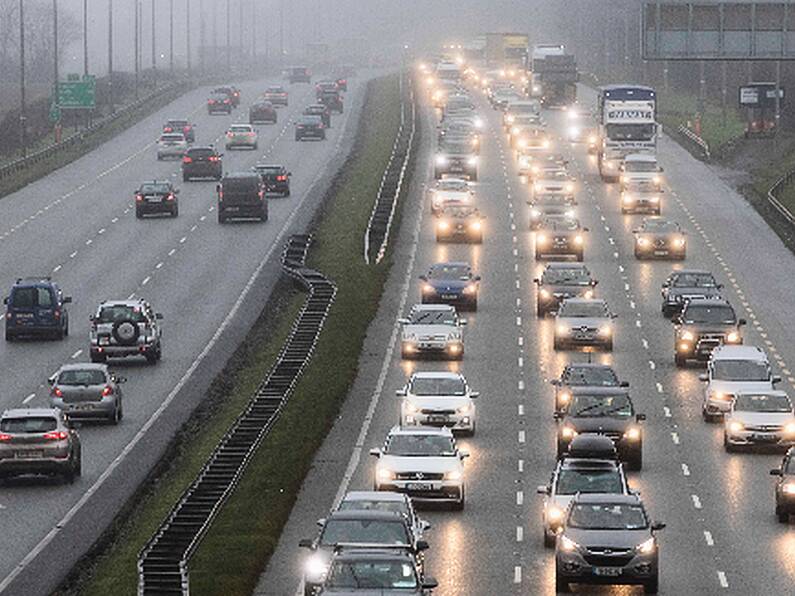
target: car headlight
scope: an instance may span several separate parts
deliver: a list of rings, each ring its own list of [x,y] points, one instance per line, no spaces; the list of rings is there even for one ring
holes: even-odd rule
[[[474,119],[474,124],[476,128],[482,128],[484,124],[483,120],[479,117]]]
[[[511,133],[515,135],[519,133],[520,132],[520,128],[518,127],[512,127],[511,132]]]
[[[457,408],[457,413],[461,415],[467,415],[471,413],[471,409],[472,409],[470,404],[467,404]]]
[[[542,143],[542,148],[546,149],[550,147],[550,141],[548,140],[544,140]]]
[[[526,148],[527,144],[527,141],[524,139],[519,139],[518,143],[518,147],[522,149]]]
[[[789,435],[795,435],[795,422],[790,422],[785,425],[783,429],[784,434]]]
[[[581,235],[577,235],[574,239],[574,243],[577,245],[582,245],[584,241],[584,239]]]
[[[475,166],[477,163],[477,158],[473,156],[474,157],[470,157],[467,161],[467,164],[470,166]]]
[[[436,164],[440,166],[443,166],[447,164],[447,158],[443,155],[437,155],[436,160]]]
[[[734,421],[730,422],[729,427],[730,432],[734,433],[738,433],[744,430],[744,426],[741,422],[737,421]]]
[[[563,519],[564,512],[561,508],[554,504],[550,504],[547,508],[546,513],[547,521],[551,524],[559,523]]]
[[[444,220],[440,220],[437,225],[440,230],[444,231],[448,230],[450,226],[448,222]]]
[[[641,433],[640,428],[632,426],[624,434],[624,438],[631,441],[637,441],[641,438]]]
[[[534,186],[534,190],[537,192],[541,192],[539,191],[543,190],[543,185],[540,183],[535,183]]]
[[[686,242],[685,238],[676,238],[674,242],[676,246],[680,247],[684,247],[686,243]]]
[[[574,192],[574,185],[570,183],[569,183],[564,186],[564,188],[565,192],[570,193]]]
[[[565,439],[569,440],[574,438],[578,434],[576,430],[572,427],[568,426],[564,426],[561,430],[561,436]]]
[[[655,538],[649,538],[649,539],[640,544],[636,547],[636,551],[641,554],[650,554],[654,552],[655,548]]]
[[[539,218],[541,215],[541,211],[538,209],[533,208],[535,209],[531,209],[530,214],[532,218]]]
[[[506,122],[509,124],[511,124],[515,121],[515,117],[511,115],[508,115],[506,118]]]
[[[791,495],[795,494],[795,483],[791,482],[790,482],[783,484],[782,489],[782,490],[785,494],[789,494]]]
[[[633,202],[635,200],[634,199],[631,195],[625,194],[624,194],[623,199],[623,201],[625,204],[629,204]]]
[[[571,393],[567,391],[564,391],[559,394],[558,399],[561,403],[565,404],[569,402],[571,398]]]
[[[541,298],[546,299],[552,298],[551,297],[551,293],[547,290],[542,288],[539,292]]]
[[[654,176],[652,179],[652,180],[655,185],[659,185],[661,182],[661,178],[658,176]]]
[[[567,217],[573,217],[575,216],[575,212],[573,209],[569,209],[564,212],[564,215]]]
[[[546,244],[548,239],[546,235],[539,233],[536,239],[538,244]]]
[[[393,471],[386,468],[379,468],[377,471],[377,476],[379,481],[383,481],[383,482],[392,480],[395,478],[395,474]]]
[[[327,572],[328,570],[328,562],[321,554],[314,554],[307,559],[305,563],[305,572],[307,577],[314,581],[322,580]]]
[[[612,334],[612,330],[611,326],[607,325],[600,327],[598,331],[598,334],[603,337],[607,337],[611,335]]]
[[[566,552],[573,552],[579,549],[579,545],[578,544],[564,535],[560,535],[560,549]]]
[[[451,481],[460,481],[463,477],[463,473],[459,470],[452,470],[444,473],[444,479]]]
[[[594,296],[594,291],[590,289],[588,290],[586,290],[583,295],[585,299],[592,299]]]
[[[475,221],[470,224],[471,229],[475,231],[480,231],[482,227],[482,225],[480,221]]]
[[[470,295],[476,293],[477,289],[477,288],[476,284],[468,284],[463,290],[464,294],[466,294]]]
[[[686,341],[693,341],[695,338],[694,334],[690,331],[683,331],[680,336],[680,339]]]
[[[658,203],[660,200],[659,196],[653,196],[648,200],[653,203]]]
[[[734,331],[728,334],[726,338],[727,343],[735,343],[739,342],[740,338],[740,336],[738,332]]]
[[[723,392],[718,391],[714,392],[712,391],[710,395],[712,400],[721,401],[729,401],[732,399],[730,394],[725,393]]]
[[[645,246],[649,245],[649,241],[647,238],[643,237],[638,237],[637,242],[639,246]]]
[[[578,128],[576,127],[571,127],[569,130],[569,136],[573,138],[579,136],[580,132]]]
[[[535,85],[532,87],[532,91],[535,93],[540,93],[541,89],[540,90],[540,86]]]
[[[564,335],[568,334],[569,330],[565,325],[558,325],[556,328],[556,333],[559,335]]]
[[[431,293],[435,292],[435,291],[434,287],[430,284],[425,283],[422,287],[423,294],[424,293]]]
[[[589,144],[595,144],[597,141],[597,139],[595,135],[591,135],[588,139]]]
[[[405,412],[411,415],[417,414],[419,412],[419,408],[415,405],[411,403],[406,402],[405,405]]]
[[[607,169],[612,170],[616,169],[616,167],[617,167],[615,162],[607,161],[609,162],[605,162]]]

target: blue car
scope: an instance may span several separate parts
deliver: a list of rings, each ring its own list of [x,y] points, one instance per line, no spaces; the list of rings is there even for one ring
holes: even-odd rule
[[[455,306],[460,310],[477,310],[477,305],[480,276],[474,275],[470,266],[464,262],[445,262],[432,265],[427,274],[419,276],[423,283],[421,287],[421,297],[422,303],[450,304]]]
[[[68,313],[65,305],[72,301],[71,297],[65,296],[59,286],[48,277],[38,278],[18,278],[8,297],[3,300],[6,306],[5,327],[5,340],[10,341],[20,336],[43,336],[61,339],[68,335],[69,329]]]

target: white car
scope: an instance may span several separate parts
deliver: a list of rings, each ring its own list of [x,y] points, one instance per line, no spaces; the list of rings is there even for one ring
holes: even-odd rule
[[[248,124],[233,124],[226,133],[226,139],[225,143],[226,149],[231,149],[239,147],[246,147],[255,150],[258,148],[258,134],[252,125]]]
[[[431,529],[431,524],[417,515],[410,497],[403,493],[383,491],[349,491],[336,508],[340,511],[350,511],[371,510],[397,512],[404,516],[415,534],[415,539],[419,540],[427,530]],[[317,520],[319,524],[326,520]]]
[[[401,405],[401,427],[422,426],[443,427],[473,435],[476,427],[476,408],[474,400],[479,397],[479,393],[472,391],[462,374],[449,372],[415,372],[405,387],[396,391],[397,396],[402,398]]]
[[[517,116],[524,115],[534,115],[540,122],[541,107],[540,102],[536,99],[526,100],[513,101],[509,103],[506,111],[503,116],[503,125],[507,131],[514,122]]]
[[[188,144],[183,133],[163,133],[159,138],[157,144],[157,160],[170,159],[182,159],[188,148]]]
[[[621,167],[620,183],[622,189],[631,184],[645,188],[651,191],[661,192],[663,180],[662,177],[663,168],[659,166],[656,156],[652,154],[640,153],[642,154],[631,154],[626,156]]]
[[[431,209],[432,213],[440,213],[447,206],[474,206],[474,193],[468,181],[458,178],[445,178],[438,181],[434,187],[429,191],[431,202]]]
[[[465,502],[465,485],[463,461],[469,454],[458,449],[452,431],[448,428],[413,427],[405,428],[395,426],[390,431],[382,449],[371,449],[370,454],[378,459],[374,475],[374,489],[380,491],[395,491],[407,494],[414,500],[420,502],[449,502],[454,510],[463,510]]]
[[[788,448],[795,445],[795,415],[791,401],[783,391],[750,392],[743,391],[736,395],[724,420],[724,446],[727,452],[735,451],[738,447],[764,446],[782,448]]]
[[[740,392],[768,392],[774,390],[774,384],[781,380],[779,376],[773,375],[767,355],[761,348],[755,346],[723,344],[714,349],[707,364],[706,372],[700,375],[700,379],[706,383],[702,408],[702,414],[705,421],[713,421],[730,411],[735,395]]]
[[[589,346],[600,347],[607,351],[612,351],[614,339],[614,316],[603,299],[568,298],[563,300],[555,316],[554,345],[555,350],[565,349],[571,346]]]
[[[401,353],[403,358],[416,358],[426,355],[437,355],[448,358],[459,360],[463,358],[464,346],[463,326],[467,324],[465,319],[459,317],[454,306],[443,304],[418,304],[412,307],[408,317],[397,321],[402,325],[401,338]]]
[[[569,199],[573,200],[576,186],[574,178],[567,173],[565,169],[543,169],[534,175],[533,180],[533,195],[542,194],[559,194]]]
[[[647,213],[655,215],[661,215],[662,201],[661,193],[652,187],[640,184],[636,181],[628,181],[624,184],[620,194],[620,206],[622,214],[639,213]]]

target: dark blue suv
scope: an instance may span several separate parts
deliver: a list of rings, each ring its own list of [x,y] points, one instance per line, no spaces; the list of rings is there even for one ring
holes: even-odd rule
[[[69,329],[68,313],[64,304],[71,303],[71,297],[65,296],[59,286],[48,277],[42,278],[18,278],[9,295],[3,300],[6,306],[5,323],[5,339],[9,342],[19,336],[46,336],[62,339],[68,335]]]

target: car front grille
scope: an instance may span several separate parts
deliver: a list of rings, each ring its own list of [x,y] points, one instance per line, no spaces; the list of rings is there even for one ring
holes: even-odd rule
[[[417,472],[400,472],[395,475],[398,480],[413,480],[422,481],[443,480],[443,473]]]
[[[593,566],[603,566],[607,567],[616,566],[625,566],[631,561],[634,555],[632,551],[628,549],[614,549],[607,547],[590,547],[583,556],[587,563]]]
[[[756,425],[752,426],[746,425],[745,428],[746,431],[759,432],[781,432],[784,426],[780,425]]]

